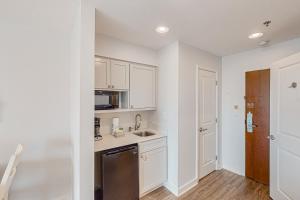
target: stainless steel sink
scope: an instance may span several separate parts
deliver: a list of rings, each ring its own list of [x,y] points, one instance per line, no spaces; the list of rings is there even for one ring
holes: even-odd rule
[[[148,131],[141,131],[140,132],[136,132],[132,133],[134,134],[141,137],[146,137],[155,135],[156,134]]]

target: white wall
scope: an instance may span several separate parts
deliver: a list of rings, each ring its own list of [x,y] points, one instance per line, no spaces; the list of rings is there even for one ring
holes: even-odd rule
[[[179,82],[178,77],[179,70],[178,61],[178,42],[176,42],[162,49],[158,53],[158,61],[159,65],[158,70],[158,104],[157,111],[153,114],[152,118],[152,122],[157,129],[162,132],[167,133],[168,137],[168,181],[166,185],[170,191],[176,194],[178,193],[178,86]]]
[[[120,40],[101,34],[97,34],[96,36],[96,40],[95,53],[96,55],[108,57],[113,58],[145,64],[157,66],[158,62],[157,55],[157,51],[137,45],[136,45]]]
[[[222,109],[223,117],[222,136],[223,140],[222,145],[223,167],[236,173],[244,175],[245,173],[245,144],[244,131],[245,133],[244,124],[244,111],[245,103],[244,105],[245,83],[245,72],[255,70],[267,68],[274,62],[295,53],[300,52],[300,38],[292,40],[268,47],[257,49],[233,55],[222,57],[222,83],[223,87],[222,98]],[[238,105],[239,109],[235,110],[233,105]]]
[[[159,59],[158,86],[158,109],[153,116],[153,124],[157,123],[160,130],[168,133],[168,182],[166,185],[174,194],[179,195],[186,191],[191,186],[197,183],[196,162],[196,123],[195,119],[196,113],[196,105],[195,100],[196,94],[195,90],[196,84],[196,78],[195,74],[197,65],[210,69],[216,70],[221,75],[221,58],[180,42],[176,42],[159,51],[158,55]],[[220,88],[220,98],[221,96],[221,86]]]
[[[95,9],[93,0],[76,0],[76,10],[74,14],[75,23],[74,21],[72,32],[70,36],[71,42],[70,88],[70,122],[72,143],[73,149],[72,153],[73,169],[73,200],[90,199],[94,199],[94,57],[95,35]]]
[[[198,181],[196,165],[196,154],[197,150],[196,145],[196,77],[196,66],[202,67],[208,69],[215,70],[221,78],[221,57],[216,56],[191,46],[183,43],[179,43],[179,183],[180,191],[184,191],[192,184]],[[221,85],[219,85],[219,103],[221,106]],[[218,117],[221,118],[221,115]]]
[[[70,110],[69,106],[70,98],[70,38],[72,26],[74,19],[75,6],[72,0],[54,0],[50,1],[42,0],[38,1],[34,0],[21,1],[15,0],[1,0],[0,13],[1,28],[0,33],[0,145],[0,178],[2,176],[10,155],[14,152],[18,143],[24,144],[24,153],[13,184],[10,197],[11,200],[49,200],[64,196],[67,199],[71,199],[72,183],[72,168],[71,153],[72,149],[70,133]]]

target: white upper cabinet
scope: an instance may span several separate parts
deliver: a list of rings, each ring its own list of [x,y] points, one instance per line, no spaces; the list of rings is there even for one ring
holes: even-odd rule
[[[129,64],[130,63],[121,61],[104,58],[96,57],[95,60],[95,88],[98,89],[122,90],[128,90],[129,88]]]
[[[110,83],[110,63],[109,59],[102,58],[96,57],[95,60],[95,88],[100,89],[105,89],[109,87]]]
[[[129,63],[121,61],[113,60],[111,60],[110,67],[110,84],[112,89],[116,89],[125,90],[129,89]]]
[[[136,109],[151,108],[155,108],[156,106],[156,69],[157,68],[148,66],[136,64],[130,64],[130,108]]]
[[[126,102],[127,106],[125,107],[134,110],[152,110],[156,109],[157,78],[157,68],[153,66],[138,64],[112,59],[96,56],[95,59],[95,89],[99,90],[118,91],[122,91],[126,92],[127,99]]]

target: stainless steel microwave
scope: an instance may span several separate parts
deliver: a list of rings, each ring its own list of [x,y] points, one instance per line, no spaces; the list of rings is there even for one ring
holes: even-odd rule
[[[109,91],[95,90],[95,110],[101,110],[116,109],[120,107],[119,101],[120,99],[120,93],[116,91]]]

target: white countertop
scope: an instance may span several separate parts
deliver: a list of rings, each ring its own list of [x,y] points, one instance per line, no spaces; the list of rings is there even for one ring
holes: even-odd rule
[[[133,135],[134,131],[125,133],[125,136],[117,137],[112,136],[111,134],[105,135],[103,135],[103,139],[98,141],[95,141],[94,150],[96,152],[97,152],[113,148],[119,147],[136,143],[146,142],[147,141],[164,137],[166,137],[166,135],[150,129],[145,129],[147,130],[140,130],[135,132],[143,131],[147,131],[155,133],[156,134],[152,136],[142,137],[138,136],[134,134]]]

